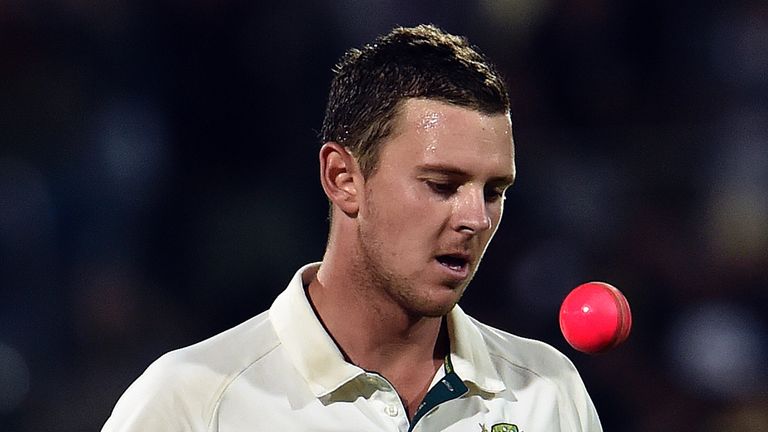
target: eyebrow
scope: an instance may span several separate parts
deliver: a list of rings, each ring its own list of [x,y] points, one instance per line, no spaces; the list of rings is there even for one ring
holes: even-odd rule
[[[452,166],[436,164],[425,164],[417,167],[419,174],[426,174],[435,173],[465,179],[471,178],[470,174],[460,168]],[[487,183],[491,183],[501,185],[508,187],[514,183],[515,179],[515,175],[513,174],[509,176],[503,176],[491,177]]]

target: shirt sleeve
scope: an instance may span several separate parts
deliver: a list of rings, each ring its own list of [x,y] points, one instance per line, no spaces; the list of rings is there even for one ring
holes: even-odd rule
[[[568,418],[564,420],[563,424],[570,424],[573,431],[588,432],[603,432],[600,420],[593,402],[577,370],[570,360],[564,357],[566,363],[565,370],[567,371],[561,392],[561,401],[562,405],[570,408],[563,411]]]
[[[194,366],[176,362],[168,358],[161,358],[149,367],[121,396],[103,427],[101,432],[161,432],[165,431],[182,432],[205,432],[209,430],[212,404],[207,402],[211,400],[211,391],[210,380],[206,380],[207,371],[200,371]]]

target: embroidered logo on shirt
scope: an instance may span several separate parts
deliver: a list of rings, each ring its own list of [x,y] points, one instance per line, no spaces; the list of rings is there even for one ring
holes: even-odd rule
[[[491,427],[490,432],[519,432],[518,428],[516,425],[508,423],[497,423]],[[481,428],[481,432],[489,432],[485,424],[478,424]]]

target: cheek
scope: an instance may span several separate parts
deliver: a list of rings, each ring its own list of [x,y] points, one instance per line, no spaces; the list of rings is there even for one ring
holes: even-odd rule
[[[406,185],[400,184],[390,185],[384,202],[379,202],[380,210],[388,219],[398,220],[405,219],[412,219],[413,215],[426,212],[429,206],[429,201],[419,189],[417,185],[410,184]]]
[[[444,211],[438,203],[431,199],[416,187],[401,188],[399,194],[388,196],[386,202],[378,202],[378,209],[380,213],[377,218],[378,222],[382,224],[382,228],[386,233],[390,242],[398,244],[402,251],[412,250],[430,238],[439,236],[440,230],[443,225]],[[442,205],[447,208],[446,203]]]
[[[400,231],[408,230],[410,224],[406,223],[411,220],[413,215],[419,211],[420,204],[413,188],[404,187],[403,185],[392,183],[381,184],[370,196],[371,198],[367,203],[368,208],[366,212],[371,220],[371,227],[385,235],[395,234]]]

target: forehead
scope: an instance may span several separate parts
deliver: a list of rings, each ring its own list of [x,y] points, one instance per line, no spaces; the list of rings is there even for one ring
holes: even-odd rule
[[[505,113],[486,114],[476,110],[431,99],[413,98],[404,101],[399,111],[399,126],[416,127],[416,132],[427,132],[437,128],[444,128],[448,126],[455,126],[459,129],[465,129],[469,127],[479,127],[490,132],[497,132],[510,135],[511,127],[509,116]],[[399,132],[406,132],[402,128]]]
[[[409,99],[404,102],[399,111],[392,138],[384,145],[382,159],[390,159],[384,156],[388,153],[399,153],[393,159],[406,159],[414,163],[435,164],[449,164],[461,168],[466,167],[482,171],[493,171],[493,175],[507,176],[514,175],[514,151],[511,124],[508,114],[486,114],[472,109],[427,99]]]

